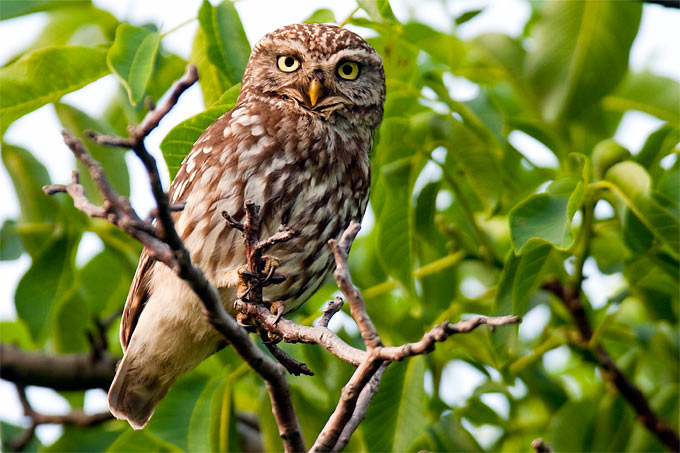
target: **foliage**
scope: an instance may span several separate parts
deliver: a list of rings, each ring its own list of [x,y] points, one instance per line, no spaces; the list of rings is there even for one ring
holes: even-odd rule
[[[679,368],[678,309],[680,188],[678,82],[650,73],[628,71],[628,57],[642,14],[642,3],[593,0],[578,2],[532,2],[532,15],[520,37],[490,32],[465,41],[457,36],[455,25],[475,20],[480,11],[469,11],[452,20],[452,31],[442,33],[412,19],[396,17],[386,0],[363,0],[349,22],[365,34],[384,59],[388,94],[384,118],[372,156],[371,209],[376,223],[367,222],[350,255],[353,276],[367,299],[369,311],[387,344],[415,341],[434,323],[471,314],[517,314],[533,321],[546,314],[545,323],[492,334],[482,329],[439,345],[434,353],[389,368],[369,413],[347,450],[526,451],[532,439],[542,437],[557,451],[662,450],[660,442],[636,422],[632,407],[603,379],[586,348],[574,341],[575,326],[561,302],[540,288],[548,278],[579,285],[583,272],[620,276],[620,288],[602,304],[590,305],[582,294],[595,335],[589,346],[604,345],[629,378],[641,388],[655,410],[672,426],[678,427]],[[84,218],[65,198],[49,199],[38,188],[50,181],[44,166],[27,150],[2,142],[2,158],[21,204],[21,216],[3,222],[0,259],[13,260],[27,252],[33,262],[15,290],[16,321],[3,321],[0,338],[26,348],[51,352],[87,352],[86,332],[95,332],[95,322],[121,310],[141,246],[102,221]],[[163,35],[153,26],[138,26],[123,22],[85,2],[3,2],[1,20],[45,10],[50,20],[36,42],[0,70],[0,130],[4,133],[14,120],[52,102],[64,127],[79,135],[85,129],[122,132],[127,122],[138,122],[146,108],[140,101],[146,94],[157,100],[183,71],[184,61],[164,48]],[[227,347],[182,379],[166,397],[146,430],[137,433],[118,420],[85,430],[70,427],[49,450],[169,451],[238,449],[236,425],[239,410],[257,414],[265,448],[281,448],[262,385]],[[199,24],[190,60],[198,65],[206,111],[177,125],[160,145],[172,175],[204,128],[234,104],[250,47],[235,7],[227,0],[213,6],[206,0],[196,13]],[[352,369],[316,346],[284,345],[289,352],[308,363],[317,376],[289,378],[306,441],[314,438],[331,412]],[[99,118],[91,118],[59,99],[109,73],[117,74],[122,87]],[[641,151],[633,154],[612,140],[624,112],[635,109],[668,122],[650,135]],[[119,193],[129,194],[128,168],[122,155],[87,142],[88,149],[101,160]],[[557,166],[541,168],[511,137],[525,133],[553,153]],[[480,379],[471,394],[453,401],[451,370],[467,366]],[[96,233],[106,247],[88,263],[77,267],[74,257],[84,233]],[[311,322],[334,289],[330,282],[295,315],[300,322]],[[450,90],[457,77],[466,79],[479,89],[473,100],[460,101]],[[335,21],[332,11],[320,8],[307,21]],[[350,343],[358,340],[356,331],[340,331]],[[108,329],[110,344],[117,345],[117,327]],[[76,408],[84,399],[71,395],[69,399]],[[17,429],[3,422],[3,435]],[[558,367],[550,357],[566,357]]]

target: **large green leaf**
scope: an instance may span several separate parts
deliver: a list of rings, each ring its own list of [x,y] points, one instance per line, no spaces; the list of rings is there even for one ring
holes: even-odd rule
[[[221,98],[217,100],[216,104],[205,111],[182,122],[173,128],[166,136],[163,140],[160,145],[164,157],[169,170],[171,179],[175,176],[182,162],[193,146],[195,142],[205,130],[209,126],[225,113],[233,108],[239,93],[240,85],[235,85],[230,88]]]
[[[678,217],[655,201],[651,196],[651,184],[650,177],[642,166],[632,161],[626,161],[617,164],[610,168],[605,177],[611,183],[615,193],[624,201],[627,206],[644,225],[660,240],[669,245],[670,250],[677,258],[680,248],[680,225]]]
[[[160,46],[160,33],[143,27],[137,27],[127,24],[122,24],[117,27],[115,40],[107,55],[107,63],[112,72],[116,74],[126,89],[131,103],[134,105],[142,99],[154,69],[155,60]]]
[[[95,333],[95,327],[92,321],[92,314],[90,308],[85,301],[76,290],[71,290],[62,298],[57,303],[54,308],[54,319],[52,329],[53,333],[52,337],[56,352],[61,353],[84,352],[91,348],[91,343],[88,339],[88,333]]]
[[[113,189],[120,195],[129,196],[130,192],[129,176],[125,159],[125,150],[99,145],[83,133],[87,130],[91,130],[106,134],[114,133],[112,128],[107,124],[99,120],[94,119],[85,113],[76,108],[66,104],[56,103],[55,108],[58,117],[63,127],[82,141],[86,149],[102,166]],[[84,186],[86,194],[91,201],[99,203],[103,200],[87,169],[80,161],[75,161],[80,173],[80,182]]]
[[[105,451],[116,439],[120,435],[120,431],[113,431],[106,424],[85,428],[78,427],[74,425],[66,425],[60,438],[51,445],[42,450],[48,452],[98,452]]]
[[[14,120],[48,103],[57,101],[65,94],[76,90],[100,78],[109,72],[106,62],[106,49],[77,46],[56,46],[31,52],[9,66],[0,68],[0,130],[4,131]]]
[[[183,377],[174,385],[158,406],[146,430],[151,432],[160,439],[186,451],[188,447],[189,420],[199,397],[209,379],[204,375],[194,372]]]
[[[629,52],[640,23],[642,4],[638,2],[622,2],[609,0],[547,2],[540,20],[533,25],[531,34],[533,45],[527,56],[527,73],[537,94],[541,100],[543,113],[549,121],[575,118],[614,89],[627,70]]]
[[[389,4],[389,0],[359,0],[358,3],[361,8],[365,11],[373,21],[380,22],[390,22],[388,23],[398,22]]]
[[[55,198],[46,196],[42,191],[42,186],[50,183],[49,175],[43,165],[29,152],[25,149],[2,143],[2,160],[13,183],[21,211],[20,221],[11,228],[3,229],[3,235],[9,235],[2,239],[10,241],[2,245],[3,255],[7,246],[11,245],[12,231],[19,235],[24,249],[33,256],[37,254],[54,230],[59,211],[59,203]]]
[[[603,102],[606,109],[622,112],[629,110],[639,110],[655,116],[676,126],[680,123],[680,108],[678,104],[680,97],[680,85],[676,80],[646,72],[629,73],[619,87],[612,93],[604,98]]]
[[[333,12],[333,11],[327,8],[322,8],[313,12],[308,18],[304,20],[304,23],[337,23],[337,21]]]
[[[205,107],[211,105],[232,85],[227,78],[216,65],[212,63],[207,53],[207,38],[205,32],[199,27],[196,32],[189,61],[197,65],[199,76],[199,82],[202,92]]]
[[[77,283],[83,302],[93,314],[103,318],[124,305],[134,270],[124,264],[123,258],[111,249],[107,247],[101,252],[93,257],[77,274]]]
[[[225,0],[213,8],[208,0],[204,0],[198,15],[201,28],[205,35],[207,54],[210,60],[222,73],[232,85],[240,82],[250,55],[250,46],[236,9],[231,1]]]
[[[425,358],[418,356],[405,361],[391,364],[384,374],[378,393],[374,397],[361,427],[364,440],[368,451],[407,451],[423,432],[427,422],[425,417],[426,399],[424,388]]]
[[[0,261],[7,261],[14,260],[20,257],[24,250],[21,241],[21,239],[16,229],[16,221],[12,219],[5,219],[0,230]]]
[[[75,254],[77,239],[69,235],[62,235],[53,239],[34,260],[31,266],[21,279],[15,292],[15,305],[17,314],[26,324],[33,340],[38,343],[44,340],[52,327],[52,320],[55,304],[73,284]]]
[[[110,453],[157,452],[179,452],[184,451],[172,444],[159,439],[147,430],[127,430],[116,439],[105,451]]]
[[[514,250],[521,254],[525,252],[524,248],[527,243],[534,238],[546,241],[552,244],[557,248],[564,250],[568,249],[574,242],[574,236],[571,231],[571,224],[575,213],[583,201],[584,195],[583,182],[578,182],[575,186],[571,184],[572,192],[562,186],[552,191],[549,187],[548,192],[533,195],[515,206],[509,213],[511,240]],[[551,187],[556,187],[560,181],[556,181]]]
[[[495,303],[495,314],[504,315],[512,314],[522,316],[526,313],[527,306],[529,298],[541,282],[542,271],[552,249],[551,245],[536,241],[532,241],[523,254],[517,255],[511,251],[504,264],[498,285]]]

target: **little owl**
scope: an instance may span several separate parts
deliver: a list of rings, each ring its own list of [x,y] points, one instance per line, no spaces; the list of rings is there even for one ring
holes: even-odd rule
[[[321,286],[335,264],[326,242],[338,238],[351,221],[361,221],[368,201],[370,181],[369,153],[375,131],[382,119],[385,90],[384,72],[380,56],[367,42],[351,31],[336,26],[312,24],[286,26],[263,37],[254,47],[245,71],[237,104],[205,130],[184,160],[169,190],[172,202],[186,201],[185,209],[176,217],[177,229],[194,261],[217,288],[225,305],[232,313],[238,279],[237,269],[245,263],[244,246],[238,232],[230,227],[221,214],[224,210],[240,221],[244,216],[244,199],[261,206],[261,237],[269,237],[283,223],[298,233],[293,239],[270,249],[287,280],[264,289],[264,300],[284,302],[285,313],[297,309]],[[110,411],[137,429],[145,426],[157,405],[178,377],[192,369],[225,344],[223,338],[205,321],[197,296],[172,271],[143,251],[126,303],[121,323],[120,338],[125,353],[108,394]]]

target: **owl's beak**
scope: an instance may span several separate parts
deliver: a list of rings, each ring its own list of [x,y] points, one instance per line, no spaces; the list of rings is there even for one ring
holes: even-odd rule
[[[321,83],[317,79],[313,79],[310,83],[308,89],[308,94],[312,108],[315,106],[319,98],[323,92],[323,87]]]

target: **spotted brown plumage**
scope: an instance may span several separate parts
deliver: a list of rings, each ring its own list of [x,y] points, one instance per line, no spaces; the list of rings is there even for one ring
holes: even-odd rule
[[[220,213],[226,211],[239,220],[244,218],[243,202],[248,199],[261,206],[261,236],[270,236],[283,223],[298,233],[292,240],[274,246],[268,253],[279,258],[279,271],[288,277],[282,284],[264,288],[264,300],[283,301],[286,313],[296,309],[318,289],[335,264],[326,242],[338,238],[352,220],[361,221],[367,203],[370,183],[369,153],[375,131],[382,118],[385,89],[382,59],[361,37],[345,29],[329,25],[299,24],[280,28],[262,38],[254,47],[244,74],[242,88],[236,106],[205,130],[184,160],[169,190],[171,201],[185,201],[184,211],[175,214],[176,227],[192,258],[218,290],[227,309],[233,312],[238,268],[246,262],[240,233],[230,228]],[[144,427],[161,399],[179,376],[190,370],[224,344],[221,336],[204,320],[197,297],[183,281],[144,251],[131,287],[121,322],[121,342],[125,354],[109,392],[109,407],[116,417],[128,420],[135,429]]]

